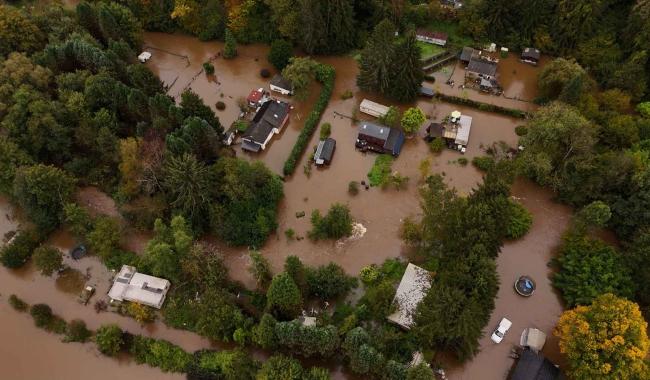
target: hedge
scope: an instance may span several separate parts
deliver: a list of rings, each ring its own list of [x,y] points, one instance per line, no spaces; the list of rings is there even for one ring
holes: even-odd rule
[[[317,64],[315,76],[317,81],[322,83],[323,87],[319,97],[315,104],[313,109],[307,118],[303,127],[293,147],[291,152],[284,165],[283,172],[285,176],[291,175],[295,170],[296,165],[299,159],[305,150],[309,142],[319,123],[321,116],[328,104],[333,91],[335,76],[335,71],[333,67],[323,64]]]
[[[456,104],[469,106],[478,109],[482,111],[491,112],[502,114],[508,116],[520,118],[526,118],[530,115],[527,112],[516,109],[507,108],[491,104],[481,102],[465,98],[447,95],[438,92],[434,95],[437,98],[447,102]]]

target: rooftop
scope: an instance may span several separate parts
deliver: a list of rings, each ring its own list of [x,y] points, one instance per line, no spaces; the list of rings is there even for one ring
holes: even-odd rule
[[[541,355],[526,349],[522,351],[522,352],[512,372],[511,373],[510,380],[562,380],[564,377],[559,369],[548,360]]]
[[[445,42],[448,38],[448,36],[446,33],[438,32],[433,32],[423,29],[419,29],[416,31],[416,35],[434,39],[445,40]]]
[[[130,301],[140,303],[157,308],[161,307],[170,285],[168,280],[136,272],[136,267],[123,265],[120,271],[115,277],[113,285],[108,294],[110,298],[119,301]]]
[[[527,49],[526,47],[522,53],[522,58],[528,58],[536,60],[539,60],[541,53],[538,49],[528,47]]]
[[[369,122],[364,122],[359,129],[359,133],[367,136],[383,140],[388,140],[390,132],[391,132],[391,128],[381,125],[376,124]]]
[[[252,103],[256,103],[260,101],[260,100],[263,96],[263,89],[255,89],[257,90],[252,90],[250,94],[248,95],[247,100],[248,101]]]
[[[290,110],[290,106],[288,103],[277,100],[272,100],[264,103],[259,109],[253,119],[251,124],[241,138],[252,140],[256,142],[263,143],[272,132],[273,134],[273,129],[282,127],[282,124]]]
[[[472,56],[470,60],[466,71],[475,72],[484,75],[495,76],[497,71],[497,62],[491,61],[476,56]]]
[[[270,84],[277,87],[288,90],[292,90],[293,87],[290,81],[286,79],[282,76],[282,75],[278,74],[271,79]]]
[[[431,285],[431,276],[428,271],[413,264],[409,263],[398,287],[395,296],[394,301],[397,305],[397,311],[389,316],[387,319],[409,330],[414,324],[413,317],[419,303],[423,300]]]
[[[462,51],[460,56],[460,60],[465,62],[469,62],[473,55],[474,55],[475,49],[474,49],[470,47],[464,47]]]
[[[335,140],[331,138],[327,138],[319,142],[316,152],[314,156],[314,159],[317,165],[320,165],[330,161],[332,159],[336,144]]]

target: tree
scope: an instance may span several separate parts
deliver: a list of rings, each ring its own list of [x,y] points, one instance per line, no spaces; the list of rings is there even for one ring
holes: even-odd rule
[[[274,349],[277,345],[277,340],[275,336],[275,328],[277,321],[269,314],[264,314],[260,320],[259,324],[253,328],[253,342],[258,346],[264,349]]]
[[[96,332],[95,337],[95,341],[100,352],[108,356],[115,356],[121,349],[124,343],[123,338],[123,333],[119,326],[114,324],[102,325]]]
[[[34,263],[43,275],[50,276],[61,268],[63,259],[60,251],[56,248],[42,245],[34,250],[33,257]]]
[[[623,297],[632,297],[634,289],[632,279],[620,256],[613,247],[607,245],[601,241],[583,235],[570,233],[564,240],[557,262],[559,269],[553,277],[553,285],[561,290],[563,298],[571,308],[577,305],[588,305],[597,297],[606,293],[611,293]]]
[[[365,91],[374,91],[382,93],[388,93],[391,83],[391,67],[395,51],[394,43],[395,27],[390,21],[384,20],[376,26],[361,54],[359,62],[359,73],[357,77],[357,84],[359,88]]]
[[[4,4],[0,6],[0,56],[6,56],[13,52],[23,52],[30,53],[35,51],[41,47],[45,39],[43,34],[36,24],[31,20],[27,16],[24,12],[12,6]]]
[[[539,75],[538,82],[540,97],[550,100],[557,99],[576,77],[586,77],[586,73],[582,67],[573,60],[569,60],[562,58],[557,58],[545,66]],[[581,87],[586,90],[585,86]]]
[[[165,225],[161,219],[156,220],[154,229],[155,237],[150,240],[140,261],[140,265],[143,271],[150,273],[155,276],[166,278],[175,283],[180,278],[181,272],[181,262],[189,253],[192,247],[193,236],[190,227],[182,216],[173,217],[169,226]]]
[[[133,302],[129,302],[126,306],[126,313],[135,319],[139,323],[142,325],[154,321],[156,317],[155,311],[150,307],[139,303]]]
[[[205,291],[209,289],[215,289],[225,286],[228,280],[228,271],[224,263],[223,256],[214,246],[201,243],[195,243],[185,257],[181,258],[180,264],[184,277],[190,280],[192,283],[197,284]]]
[[[308,372],[304,373],[303,378],[303,380],[327,380],[331,379],[329,370],[325,368],[316,367],[312,367]]]
[[[307,277],[306,270],[303,264],[299,258],[295,255],[291,255],[286,258],[284,266],[284,270],[293,280],[299,288],[305,295],[305,291],[307,284]]]
[[[269,54],[267,58],[270,63],[277,69],[281,71],[289,64],[290,59],[293,55],[293,49],[291,43],[287,41],[282,39],[278,39],[273,41],[270,48]]]
[[[346,275],[342,267],[334,263],[331,263],[325,266],[320,266],[316,269],[308,268],[306,272],[306,282],[309,295],[318,297],[325,300],[329,300],[339,297],[343,298],[357,283],[356,279]]]
[[[235,38],[230,29],[226,29],[225,34],[225,43],[224,47],[223,56],[226,59],[231,59],[237,57],[237,46],[236,48],[237,43]]]
[[[259,371],[256,376],[256,380],[302,380],[303,370],[298,360],[279,354],[277,354],[266,360]]]
[[[519,202],[512,200],[510,202],[510,220],[507,226],[506,237],[510,239],[518,239],[524,236],[529,230],[533,222],[533,218],[530,212]]]
[[[84,343],[88,341],[92,335],[91,331],[87,329],[85,322],[83,320],[75,319],[68,324],[66,334],[63,342],[77,342]]]
[[[254,380],[259,365],[244,351],[240,350],[225,350],[219,351],[203,350],[196,353],[194,362],[189,366],[197,366],[196,372],[203,374],[204,377],[195,376],[197,377],[187,376],[190,378],[216,378],[226,380]],[[192,373],[192,370],[188,370],[188,375]]]
[[[337,239],[351,235],[352,231],[352,219],[349,208],[348,206],[336,203],[329,207],[330,208],[325,216],[321,216],[320,212],[316,209],[312,214],[311,218],[312,228],[308,234],[310,238],[315,240],[324,239]]]
[[[401,125],[405,132],[409,134],[417,133],[422,125],[426,119],[424,112],[420,108],[416,107],[411,107],[404,112],[401,119]]]
[[[34,304],[30,309],[30,314],[32,317],[36,326],[40,328],[47,328],[50,324],[54,318],[52,311],[49,305],[45,304]]]
[[[26,153],[10,140],[4,136],[0,136],[0,194],[7,196],[12,195],[13,182],[14,182],[16,170],[21,166],[33,165],[33,160]]]
[[[34,250],[39,244],[43,238],[38,232],[33,229],[28,229],[26,230],[20,231],[11,244],[6,245],[0,249],[0,261],[4,267],[15,269],[22,267],[30,258]]]
[[[222,143],[219,133],[206,121],[197,117],[189,117],[184,122],[181,128],[177,129],[166,136],[166,148],[175,156],[180,156],[184,154],[193,154],[199,161],[207,164],[211,164],[217,160]]]
[[[47,231],[54,229],[62,222],[64,216],[63,207],[70,199],[74,190],[75,180],[62,170],[54,167],[39,164],[32,166],[24,166],[17,169],[14,183],[13,194],[18,203],[25,211],[28,217],[39,227]]]
[[[295,95],[298,99],[304,100],[308,93],[308,87],[314,80],[317,63],[308,57],[291,57],[289,63],[282,71],[282,76],[292,84]]]
[[[267,259],[262,256],[259,252],[255,251],[251,251],[250,254],[251,262],[249,268],[249,272],[252,274],[256,281],[258,286],[263,289],[268,286],[272,279],[272,275],[269,263]]]
[[[275,336],[278,346],[288,349],[292,352],[307,357],[317,355],[321,357],[329,357],[335,354],[339,347],[339,337],[337,328],[333,325],[321,326],[303,326],[301,322],[294,320],[287,322],[278,322],[275,326]]]
[[[267,301],[266,310],[270,313],[278,318],[287,319],[291,319],[300,313],[302,305],[302,297],[300,291],[295,283],[287,273],[280,273],[274,277],[267,292]]]
[[[401,102],[410,102],[416,99],[419,93],[420,88],[424,79],[424,72],[422,68],[420,47],[417,44],[415,32],[411,30],[406,35],[402,41],[397,44],[392,62],[391,73],[391,80],[388,94],[391,98]]]
[[[647,334],[647,325],[635,303],[619,298],[611,294],[604,294],[595,299],[590,306],[579,306],[572,310],[565,311],[561,316],[554,333],[560,340],[559,344],[561,352],[566,355],[569,366],[569,375],[573,378],[579,380],[596,379],[641,379],[647,376],[648,366],[645,360],[649,352],[650,344]]]
[[[414,366],[409,367],[407,371],[406,380],[432,380],[436,379],[433,370],[425,363],[421,363]]]
[[[105,216],[101,216],[95,220],[93,229],[88,234],[86,237],[91,250],[106,262],[118,250],[122,235],[121,229],[117,219]]]

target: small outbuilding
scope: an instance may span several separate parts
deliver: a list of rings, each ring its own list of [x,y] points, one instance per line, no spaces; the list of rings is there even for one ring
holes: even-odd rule
[[[268,100],[258,110],[251,123],[242,136],[242,149],[255,153],[265,149],[274,134],[279,134],[288,121],[289,117],[290,107],[288,103],[278,100]]]
[[[530,64],[537,66],[541,56],[541,52],[537,49],[528,47],[523,50],[520,61],[522,62]]]
[[[558,367],[541,355],[525,348],[521,353],[518,360],[510,374],[510,380],[564,380],[565,378]]]
[[[280,93],[284,95],[293,95],[293,86],[291,82],[283,77],[282,75],[278,74],[273,77],[270,82],[270,90]]]
[[[262,100],[264,97],[264,89],[262,88],[258,88],[260,89],[256,89],[252,90],[246,99],[250,108],[256,108],[258,107],[263,103]]]
[[[425,141],[430,142],[434,140],[436,138],[440,138],[443,136],[444,130],[445,129],[443,124],[441,123],[432,122],[426,129]]]
[[[466,69],[466,76],[477,78],[480,78],[488,80],[495,79],[497,71],[497,62],[494,60],[488,59],[479,55],[475,55],[470,58],[468,65]]]
[[[317,147],[316,151],[314,155],[314,160],[316,165],[330,165],[334,152],[336,148],[336,141],[331,138],[327,138],[324,140],[320,141]]]
[[[465,64],[468,64],[470,60],[476,51],[476,50],[470,47],[464,47],[461,52],[460,55],[459,60]]]
[[[109,291],[108,295],[112,302],[121,302],[126,301],[138,303],[158,309],[162,307],[167,293],[171,284],[168,280],[136,272],[136,267],[124,265],[115,277],[112,287]]]
[[[421,86],[419,90],[419,95],[425,97],[430,98],[434,97],[435,93],[436,92],[432,89],[424,86]]]
[[[423,29],[418,29],[416,32],[416,40],[423,42],[433,44],[441,46],[445,46],[447,42],[448,38],[447,34],[440,32],[433,32]]]
[[[384,126],[368,122],[365,122],[359,126],[359,131],[355,146],[362,151],[372,151],[383,154],[390,154],[396,157],[400,154],[405,138],[403,132],[397,129]]]
[[[144,63],[150,59],[152,55],[150,52],[144,51],[138,55],[138,60],[142,63]]]
[[[413,318],[419,303],[423,300],[431,286],[431,276],[428,271],[413,264],[409,263],[395,293],[394,302],[398,310],[387,317],[387,319],[405,329],[409,330],[415,323]]]
[[[389,107],[383,105],[369,100],[364,98],[360,104],[360,111],[371,116],[376,117],[380,117],[384,116],[388,113]]]

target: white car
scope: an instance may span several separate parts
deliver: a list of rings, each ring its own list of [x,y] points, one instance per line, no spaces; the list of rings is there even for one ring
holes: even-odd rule
[[[498,326],[494,331],[491,336],[492,341],[496,343],[500,343],[503,339],[505,335],[512,325],[512,322],[506,318],[502,318],[502,320],[500,321]]]

